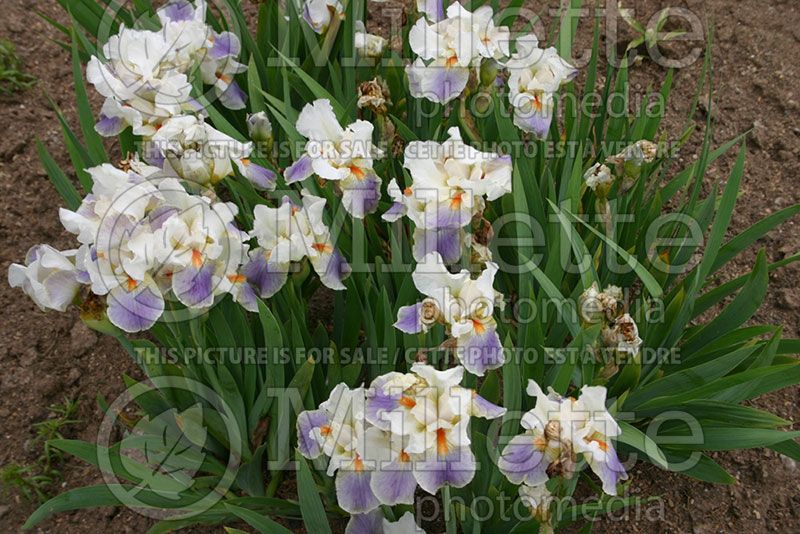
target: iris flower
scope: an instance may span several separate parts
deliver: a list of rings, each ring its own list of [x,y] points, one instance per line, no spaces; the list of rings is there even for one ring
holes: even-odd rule
[[[96,128],[102,136],[115,136],[131,125],[134,134],[148,137],[153,136],[163,121],[195,109],[198,104],[191,98],[192,82],[189,77],[197,67],[203,80],[212,87],[223,104],[232,109],[244,108],[245,95],[233,79],[234,75],[245,70],[245,66],[235,61],[242,49],[236,35],[230,32],[217,33],[205,23],[207,8],[205,0],[198,0],[195,5],[185,0],[175,0],[160,8],[157,13],[162,27],[158,30],[139,30],[122,27],[116,35],[111,36],[102,48],[102,57],[93,56],[87,66],[87,80],[106,98]]]
[[[332,242],[329,229],[322,219],[326,199],[303,193],[302,205],[295,204],[288,197],[284,197],[279,207],[273,208],[263,205],[256,206],[254,210],[254,228],[250,235],[257,239],[258,247],[250,253],[250,260],[244,268],[244,273],[248,280],[256,289],[260,296],[267,297],[274,295],[286,282],[291,265],[307,257],[323,284],[334,290],[341,290],[345,288],[343,281],[350,274],[350,268]]]
[[[486,200],[494,200],[511,191],[512,166],[510,157],[497,154],[481,152],[463,142],[458,127],[448,129],[450,137],[443,144],[432,141],[413,141],[405,148],[404,165],[411,175],[412,183],[402,191],[394,179],[388,186],[388,192],[394,203],[383,216],[384,220],[393,221],[407,215],[415,224],[413,253],[417,262],[431,252],[438,252],[447,263],[455,263],[461,257],[464,238],[464,227],[483,212]]]
[[[234,167],[258,189],[265,190],[274,190],[276,185],[276,176],[274,172],[251,161],[249,157],[253,149],[253,144],[240,142],[214,128],[202,117],[194,115],[184,115],[167,120],[149,140],[146,146],[146,156],[151,164],[162,167],[167,173],[204,186],[213,186],[224,178],[233,175]]]
[[[412,504],[417,485],[433,495],[445,484],[461,488],[471,481],[476,469],[475,458],[471,450],[468,430],[470,418],[476,416],[492,419],[503,415],[505,410],[480,397],[475,391],[459,386],[465,370],[460,366],[441,372],[426,364],[415,363],[407,374],[392,372],[376,378],[368,389],[359,388],[351,390],[344,384],[337,385],[319,409],[302,412],[297,419],[298,451],[307,458],[314,459],[324,455],[329,458],[328,475],[336,474],[335,486],[339,505],[351,514],[361,514],[352,520],[350,528],[380,523],[378,515],[368,515],[380,505]]]
[[[303,6],[302,16],[304,20],[316,34],[324,34],[335,17],[344,18],[344,9],[341,3],[336,0],[307,0]]]
[[[254,309],[255,297],[234,281],[245,280],[239,273],[248,251],[247,235],[234,225],[237,207],[231,203],[216,202],[205,196],[191,194],[174,178],[165,177],[154,168],[134,160],[130,170],[124,171],[107,164],[87,170],[93,179],[93,188],[75,212],[63,208],[60,212],[61,220],[66,229],[75,234],[82,246],[74,257],[80,283],[87,283],[94,294],[106,297],[109,321],[127,332],[137,332],[150,328],[165,310],[165,295],[170,294],[189,309],[203,310],[212,305],[218,296],[229,292],[247,309]],[[136,173],[133,168],[149,172],[146,176]]]
[[[509,89],[509,100],[514,109],[514,124],[521,129],[531,133],[540,138],[545,138],[549,131],[554,109],[554,95],[562,85],[572,80],[577,74],[577,70],[560,57],[555,48],[539,49],[536,35],[530,34],[519,38],[516,42],[517,51],[506,64],[509,71],[508,85]]]
[[[456,355],[467,370],[481,377],[486,371],[501,367],[505,359],[493,316],[495,306],[503,306],[502,295],[493,288],[494,277],[498,269],[496,264],[489,262],[477,279],[471,279],[469,271],[463,270],[454,274],[448,271],[440,255],[435,252],[429,254],[418,264],[412,277],[416,287],[426,298],[419,303],[400,308],[395,327],[408,334],[425,332],[435,323],[443,324],[454,340]]]
[[[314,174],[325,180],[333,181],[342,193],[342,202],[347,212],[357,218],[361,218],[377,209],[380,193],[381,180],[373,169],[373,157],[382,157],[382,152],[372,144],[373,125],[367,121],[359,120],[344,128],[339,124],[329,100],[319,99],[305,106],[298,117],[296,125],[298,131],[307,138],[304,154],[285,173],[286,183],[293,183],[305,180]]]
[[[472,13],[456,2],[447,7],[446,18],[439,18],[437,11],[441,9],[441,3],[431,6],[422,6],[425,12],[434,15],[432,24],[424,17],[416,21],[409,34],[409,43],[414,53],[419,57],[406,69],[410,91],[413,96],[444,104],[456,98],[464,91],[470,76],[470,69],[478,67],[482,59],[491,59],[508,56],[510,30],[506,27],[495,27],[492,21],[493,12],[489,6],[483,6]]]
[[[52,309],[64,312],[77,295],[81,287],[80,276],[75,261],[77,250],[59,251],[48,245],[43,244],[32,247],[26,255],[25,265],[13,263],[9,266],[8,277],[9,285],[15,288],[19,287],[43,310]]]
[[[627,478],[625,470],[619,460],[610,439],[617,436],[622,432],[605,406],[606,388],[599,386],[583,386],[579,399],[564,397],[551,390],[546,395],[535,381],[531,380],[526,391],[537,399],[535,408],[524,414],[521,423],[526,432],[511,439],[502,452],[497,466],[512,483],[536,487],[544,484],[552,474],[559,474],[569,479],[573,474],[578,457],[583,457],[596,475],[601,479],[604,491],[610,495],[616,495],[616,483]]]

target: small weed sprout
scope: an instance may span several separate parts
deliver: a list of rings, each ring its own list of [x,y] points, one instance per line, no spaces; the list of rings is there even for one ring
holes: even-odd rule
[[[22,62],[16,52],[14,45],[9,40],[0,40],[0,95],[10,95],[33,87],[37,81],[35,77],[24,72]]]
[[[62,453],[50,445],[50,441],[56,439],[63,439],[67,427],[77,424],[81,421],[75,417],[79,404],[78,399],[70,399],[65,397],[63,403],[50,405],[50,418],[33,425],[35,436],[33,440],[34,446],[42,445],[42,451],[35,463],[28,465],[13,463],[8,464],[0,469],[0,484],[7,494],[12,487],[16,489],[24,498],[30,501],[43,501],[49,498],[51,490],[58,484],[62,477],[59,468],[63,458]]]
[[[638,49],[643,45],[648,52],[652,51],[661,43],[666,43],[686,33],[684,30],[675,30],[662,35],[662,31],[670,15],[670,8],[665,8],[659,12],[655,25],[652,27],[644,25],[633,17],[633,10],[628,8],[623,7],[622,2],[618,2],[618,10],[622,18],[628,26],[632,28],[638,36],[628,43],[626,52]],[[641,56],[637,56],[637,60],[641,60]]]

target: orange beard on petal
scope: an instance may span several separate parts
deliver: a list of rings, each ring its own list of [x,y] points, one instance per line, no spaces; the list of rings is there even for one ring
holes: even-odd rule
[[[364,470],[363,462],[359,456],[356,456],[355,460],[354,461],[354,468],[356,472],[360,472]]]
[[[407,408],[413,408],[416,406],[416,402],[414,398],[406,396],[402,396],[398,402],[399,402],[399,404]]]
[[[445,430],[443,429],[437,429],[436,434],[437,446],[437,450],[440,455],[446,455],[449,451],[449,446],[447,442]]]
[[[406,463],[410,461],[410,455],[404,451],[401,451],[399,457],[399,461],[405,463]]]
[[[486,328],[484,324],[482,322],[473,319],[472,321],[474,330],[477,335],[482,335],[486,332]]]
[[[535,95],[533,99],[532,105],[534,109],[538,112],[541,112],[543,108],[543,104],[539,96]]]
[[[333,251],[332,250],[331,247],[326,243],[315,243],[310,246],[319,253],[329,252]]]
[[[199,251],[195,249],[196,250],[192,250],[192,263],[194,267],[199,268],[202,266],[203,262],[202,253]]]
[[[450,208],[454,210],[460,210],[463,202],[463,192],[460,192],[455,194],[453,198],[450,201]]]
[[[454,55],[448,58],[446,62],[446,66],[448,67],[452,67],[457,65],[458,63],[458,56]]]
[[[348,168],[354,176],[359,180],[362,180],[365,176],[365,172],[360,168],[356,166],[352,166]]]
[[[244,282],[247,278],[243,275],[239,274],[231,274],[233,275],[228,275],[228,278],[230,282],[235,283],[240,283]]]
[[[126,283],[128,292],[129,291],[133,291],[138,286],[138,282],[133,279],[129,277]]]

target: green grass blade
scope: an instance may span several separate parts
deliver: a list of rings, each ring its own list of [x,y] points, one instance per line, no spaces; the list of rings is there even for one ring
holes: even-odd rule
[[[73,30],[72,37],[72,68],[76,97],[77,113],[86,146],[90,156],[91,156],[93,165],[98,165],[108,160],[103,143],[102,137],[96,132],[94,117],[87,94],[82,72],[81,62],[78,51],[78,45],[76,33]]]
[[[82,198],[75,187],[66,176],[41,142],[37,139],[36,146],[37,152],[48,176],[55,187],[56,190],[65,202],[67,208],[74,211],[81,205]]]
[[[604,234],[600,232],[584,221],[570,212],[566,212],[568,216],[583,225],[598,237],[625,262],[631,267],[647,289],[651,296],[657,298],[663,295],[662,289],[656,280],[643,265],[639,263],[637,259]]]
[[[296,461],[298,466],[297,481],[300,507],[303,519],[304,525],[307,531],[317,534],[331,534],[331,530],[319,492],[315,483],[309,466],[306,460],[297,451],[296,456]]]
[[[224,507],[230,512],[242,520],[262,534],[290,534],[291,531],[267,517],[251,510],[228,504]]]

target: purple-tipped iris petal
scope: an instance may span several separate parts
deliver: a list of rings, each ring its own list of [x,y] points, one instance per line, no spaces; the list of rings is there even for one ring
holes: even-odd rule
[[[432,101],[444,104],[457,97],[463,92],[469,79],[469,69],[465,67],[449,67],[431,66],[426,68],[433,77],[429,85],[422,85],[426,90],[430,90],[432,93],[424,96]]]
[[[108,137],[119,135],[128,125],[122,117],[111,117],[101,114],[99,120],[96,124],[95,129],[101,136]]]
[[[315,24],[313,19],[311,15],[309,6],[310,2],[306,2],[303,8],[302,17],[304,20],[313,31],[318,34],[322,34],[324,29],[322,26]]]
[[[345,529],[345,534],[383,534],[383,524],[384,516],[380,508],[366,514],[360,514],[352,515]]]
[[[350,274],[352,270],[338,250],[334,249],[328,256],[314,262],[313,265],[322,283],[327,287],[336,290],[341,290],[345,288],[343,282]]]
[[[289,184],[302,181],[314,174],[312,163],[313,163],[312,159],[308,155],[304,155],[285,170],[284,176],[287,184]]]
[[[413,253],[415,260],[420,261],[431,252],[438,252],[446,264],[453,264],[460,260],[462,253],[462,230],[459,228],[443,228],[430,230],[417,229],[414,233]]]
[[[346,211],[356,218],[363,218],[368,214],[372,213],[377,209],[380,198],[380,191],[381,181],[379,177],[372,172],[360,180],[352,182],[348,187],[343,188],[342,202]]]
[[[459,201],[450,201],[443,203],[439,203],[434,206],[433,220],[435,228],[460,228],[469,223],[471,215],[462,209]]]
[[[91,283],[91,278],[88,271],[79,269],[77,271],[76,278],[77,282],[81,284],[90,285]]]
[[[387,390],[384,385],[391,375],[385,375],[377,378],[373,381],[370,387],[366,392],[365,413],[365,417],[367,421],[376,427],[385,430],[389,430],[391,426],[390,422],[385,414],[391,413],[399,407],[402,394],[398,387],[392,390]]]
[[[270,191],[275,190],[277,178],[276,174],[271,170],[256,164],[250,163],[245,166],[246,170],[245,176],[256,189],[261,190]]]
[[[108,296],[107,303],[107,314],[110,321],[118,327],[127,332],[132,333],[146,330],[153,326],[164,310],[164,302],[162,296],[153,288],[140,284],[137,288],[129,291],[121,285],[112,289]]]
[[[618,459],[616,452],[613,448],[609,447],[606,449],[605,461],[594,460],[589,462],[592,471],[601,479],[604,492],[610,495],[617,495],[616,487],[619,480],[623,480],[627,479],[627,474],[624,467]]]
[[[421,320],[422,315],[423,303],[420,302],[413,305],[405,306],[401,307],[398,311],[398,315],[397,320],[393,326],[404,333],[411,334],[415,334],[421,332],[423,329],[423,324]]]
[[[424,13],[431,22],[438,22],[444,19],[445,13],[442,0],[425,0],[421,8],[422,13]]]
[[[231,57],[238,57],[241,50],[241,46],[238,37],[231,32],[222,32],[214,37],[213,45],[208,51],[209,56],[211,59],[218,60]]]
[[[178,209],[172,206],[159,206],[152,210],[148,216],[151,230],[159,230],[169,218],[178,213]]]
[[[149,142],[143,143],[142,158],[145,162],[153,166],[163,169],[166,161],[165,155],[157,143]]]
[[[471,412],[473,416],[489,419],[494,419],[502,416],[506,413],[507,409],[499,406],[492,403],[473,391],[472,396],[472,401]]]
[[[208,113],[205,108],[205,105],[195,98],[189,97],[185,103],[188,108],[193,111],[197,114],[203,117],[207,117]]]
[[[205,308],[211,306],[214,300],[214,287],[213,276],[215,268],[213,262],[205,262],[199,266],[191,265],[172,274],[172,289],[179,301],[188,307],[193,308]]]
[[[383,213],[382,218],[384,221],[391,222],[397,221],[405,215],[407,211],[407,207],[401,202],[394,202],[390,208]]]
[[[170,21],[175,22],[189,21],[193,19],[195,10],[191,3],[185,0],[176,0],[171,2],[160,10]]]
[[[380,502],[371,489],[371,472],[362,470],[355,470],[339,469],[336,476],[335,483],[338,504],[342,509],[351,514],[363,514],[371,511],[380,506]]]
[[[250,312],[257,313],[258,311],[258,298],[253,287],[247,281],[237,283],[233,295],[234,301]]]
[[[268,262],[262,250],[251,256],[250,260],[243,268],[243,273],[246,277],[248,282],[253,284],[261,298],[268,298],[272,296],[280,290],[286,282],[288,275],[288,270],[277,265]]]
[[[313,430],[321,427],[329,422],[329,418],[327,414],[324,410],[309,410],[300,413],[297,420],[298,451],[305,457],[311,459],[315,459],[321,455],[322,451],[321,447],[314,434]]]
[[[415,464],[414,469],[415,478],[422,489],[431,494],[435,494],[442,487],[447,484],[458,488],[466,486],[473,478],[476,470],[475,458],[469,447],[457,447],[444,454],[433,454],[428,458]]]
[[[377,470],[372,472],[371,487],[375,495],[380,501],[383,504],[391,506],[397,504],[413,504],[415,491],[417,486],[417,482],[412,470],[412,463],[409,461],[398,461],[378,466]]]
[[[225,87],[217,86],[217,90],[218,96],[222,105],[229,109],[234,110],[244,109],[246,107],[247,95],[239,86],[236,81],[232,81]]]
[[[513,121],[516,126],[525,131],[532,133],[538,138],[545,139],[549,133],[552,116],[532,111],[525,112],[515,108]]]
[[[547,470],[549,463],[544,454],[545,436],[526,433],[512,438],[502,452],[498,460],[498,469],[514,484],[524,483],[530,486],[536,486],[548,481]]]
[[[469,372],[478,376],[483,376],[487,370],[495,369],[501,367],[505,361],[502,345],[494,327],[484,328],[481,333],[474,333],[459,337],[457,351],[460,361]]]

